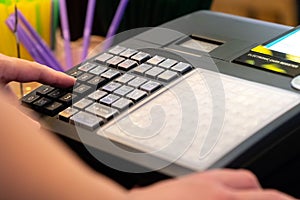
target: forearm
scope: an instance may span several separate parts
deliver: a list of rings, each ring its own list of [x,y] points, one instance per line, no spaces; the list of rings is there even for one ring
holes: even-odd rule
[[[1,130],[1,136],[0,145],[2,149],[0,152],[0,173],[1,177],[0,182],[0,195],[6,199],[21,199],[25,197],[28,199],[122,199],[126,191],[122,188],[104,177],[94,173],[81,162],[67,149],[58,141],[49,134],[41,131],[37,127],[29,118],[27,118],[17,109],[3,100],[5,98],[0,94],[0,102],[1,116],[0,120]]]

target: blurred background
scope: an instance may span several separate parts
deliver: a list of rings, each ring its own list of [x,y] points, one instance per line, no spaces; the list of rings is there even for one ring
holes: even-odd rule
[[[277,23],[293,26],[299,25],[299,6],[300,0],[214,0],[211,9],[212,10],[243,16],[249,17]]]

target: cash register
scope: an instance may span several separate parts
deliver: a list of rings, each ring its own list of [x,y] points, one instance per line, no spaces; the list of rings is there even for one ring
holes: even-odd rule
[[[43,85],[22,98],[23,104],[37,111],[44,128],[57,134],[82,143],[93,157],[110,167],[124,172],[139,173],[158,171],[169,176],[179,176],[193,172],[225,167],[250,169],[260,176],[270,176],[274,170],[296,155],[299,150],[298,139],[300,104],[299,57],[298,52],[289,48],[297,38],[298,30],[287,26],[236,16],[208,11],[198,11],[156,27],[142,30],[138,34],[115,36],[110,48],[95,54],[84,62],[66,72],[78,79],[73,88],[64,89]]]

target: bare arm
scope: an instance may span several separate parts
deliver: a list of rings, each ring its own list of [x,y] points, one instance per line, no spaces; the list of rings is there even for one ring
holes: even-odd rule
[[[33,122],[21,114],[20,111],[5,101],[4,102],[1,94],[0,96],[0,103],[1,117],[0,121],[1,133],[0,148],[1,146],[0,157],[0,190],[1,198],[8,199],[122,199],[125,192],[122,188],[104,177],[95,174],[75,157],[72,153],[49,134],[37,129]]]

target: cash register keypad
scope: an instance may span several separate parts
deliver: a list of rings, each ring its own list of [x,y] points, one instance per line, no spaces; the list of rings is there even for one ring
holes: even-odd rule
[[[148,53],[119,46],[115,46],[108,51],[97,56],[78,66],[71,69],[67,73],[77,79],[76,84],[71,88],[64,89],[60,88],[56,88],[46,85],[40,87],[22,98],[22,103],[45,115],[55,116],[60,120],[78,125],[90,130],[96,129],[138,102],[146,98],[172,81],[193,69],[191,65],[187,63],[172,59],[166,58],[161,55],[151,55]]]

